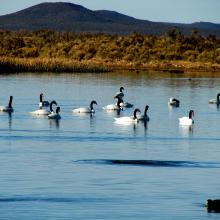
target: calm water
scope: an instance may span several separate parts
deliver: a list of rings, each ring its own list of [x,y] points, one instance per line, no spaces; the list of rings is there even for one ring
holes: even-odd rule
[[[137,219],[220,219],[220,213],[207,213],[204,204],[208,198],[220,198],[220,109],[215,105],[208,104],[209,98],[215,98],[220,89],[220,77],[206,73],[199,79],[198,74],[186,75],[153,74],[141,73],[111,73],[109,74],[74,74],[50,75],[30,74],[8,75],[0,77],[0,104],[7,104],[9,95],[13,94],[15,111],[11,117],[6,114],[0,114],[0,219],[15,219],[19,220],[42,219],[106,219],[110,220]],[[101,108],[108,104],[114,103],[113,96],[120,86],[125,86],[125,100],[134,104],[143,110],[146,104],[150,105],[149,110],[150,121],[146,126],[141,123],[134,125],[122,126],[115,124],[113,118],[118,116],[115,112],[107,113]],[[62,119],[58,122],[50,121],[46,118],[33,118],[27,113],[38,108],[38,99],[40,91],[44,93],[47,99],[51,100],[55,99],[60,106]],[[89,115],[79,116],[71,113],[71,109],[81,106],[87,106],[93,98],[98,102],[95,115],[91,118]],[[178,118],[187,115],[190,109],[195,110],[195,125],[190,129],[178,126]],[[171,95],[181,100],[180,108],[168,109],[167,101]],[[122,111],[121,116],[132,115],[133,108]]]

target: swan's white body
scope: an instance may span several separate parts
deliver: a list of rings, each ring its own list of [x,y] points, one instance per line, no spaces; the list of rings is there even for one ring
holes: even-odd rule
[[[117,97],[118,100],[116,104],[110,104],[102,108],[105,110],[110,111],[118,110],[122,110],[123,101],[120,96],[115,96],[114,98],[116,99]]]
[[[48,117],[50,119],[61,119],[61,115],[60,117],[59,113],[57,113],[53,112],[49,114]]]
[[[125,124],[136,123],[138,122],[137,113],[137,112],[141,112],[140,111],[139,109],[135,109],[134,111],[134,115],[129,117],[128,116],[116,118],[114,118],[115,122],[119,124]]]
[[[194,116],[194,111],[192,110],[189,111],[189,116],[187,117],[183,117],[179,118],[179,124],[182,125],[191,126],[194,122],[195,121],[191,118]]]
[[[51,112],[45,109],[40,109],[30,112],[31,115],[49,115]]]
[[[186,117],[183,117],[179,118],[179,123],[180,125],[184,125],[188,126],[193,124],[194,122],[192,118]]]
[[[220,100],[214,99],[210,99],[209,102],[211,104],[220,104]]]
[[[57,105],[58,104],[54,101],[53,100],[50,104],[50,111],[47,110],[41,107],[40,109],[30,112],[31,115],[43,115],[41,116],[45,115],[48,115],[54,112],[52,108],[53,104]]]
[[[138,121],[138,119],[133,117],[134,116],[129,117],[128,116],[124,117],[114,118],[115,122],[116,123],[120,124],[124,124],[137,123]]]
[[[94,104],[98,105],[97,104],[97,102],[93,100],[92,102],[91,100],[90,107],[91,108],[87,107],[83,107],[77,108],[72,110],[73,113],[95,113],[95,111],[93,107]]]
[[[0,111],[5,112],[13,112],[14,111],[12,107],[4,106],[0,106]]]
[[[114,110],[120,110],[121,108],[117,106],[119,105],[115,104],[110,104],[102,108],[105,110],[113,111]]]
[[[96,111],[93,109],[91,110],[90,108],[82,107],[74,109],[71,111],[74,113],[93,113]]]

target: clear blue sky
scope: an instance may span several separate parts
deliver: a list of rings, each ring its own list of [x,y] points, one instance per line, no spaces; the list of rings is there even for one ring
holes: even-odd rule
[[[112,10],[131,16],[136,18],[154,21],[171,22],[190,23],[200,21],[205,21],[209,22],[220,23],[220,0],[135,0],[81,0],[56,0],[58,1],[50,0],[0,0],[1,5],[0,10],[0,15],[2,15],[14,12],[34,5],[43,2],[69,2],[79,4],[90,9],[95,10],[103,9]]]

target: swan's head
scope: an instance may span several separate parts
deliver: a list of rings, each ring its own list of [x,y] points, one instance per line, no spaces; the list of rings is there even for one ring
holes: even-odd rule
[[[60,111],[60,109],[59,105],[56,109],[56,110],[57,115]]]
[[[120,92],[123,92],[124,88],[125,87],[120,87]]]
[[[97,105],[97,102],[94,100],[92,100],[90,104],[90,109],[93,110],[93,106],[94,104]]]
[[[146,111],[150,108],[149,107],[147,104],[145,107],[145,111]]]
[[[137,112],[141,113],[140,109],[136,108],[134,111],[134,119],[137,119]]]
[[[194,111],[192,110],[190,110],[189,113],[189,118],[191,119],[194,115]]]
[[[54,105],[58,106],[57,105],[56,101],[52,100],[54,101],[51,101],[50,106],[50,111],[53,112],[53,107],[52,109],[53,105]]]
[[[220,97],[220,93],[218,93],[217,95],[217,99],[219,102]]]

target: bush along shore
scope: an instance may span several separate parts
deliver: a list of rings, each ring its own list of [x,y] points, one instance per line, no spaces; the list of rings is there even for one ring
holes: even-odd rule
[[[57,32],[46,30],[41,30],[32,32],[26,31],[20,31],[14,32],[10,31],[0,30],[0,73],[19,72],[106,72],[116,70],[150,70],[176,72],[193,71],[211,71],[220,72],[220,39],[213,35],[205,37],[201,36],[195,29],[190,36],[184,36],[174,28],[168,31],[162,36],[143,36],[137,33],[134,33],[128,36],[124,36],[100,34],[91,34],[87,33],[81,34],[77,34],[70,32]]]

